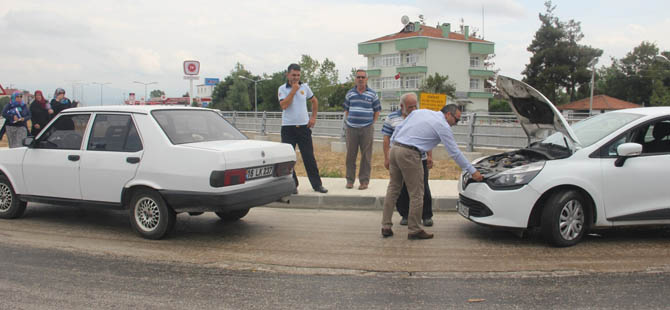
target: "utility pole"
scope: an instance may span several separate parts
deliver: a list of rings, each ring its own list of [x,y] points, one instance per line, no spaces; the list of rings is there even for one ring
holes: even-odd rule
[[[592,109],[593,99],[594,87],[595,67],[596,64],[598,60],[598,58],[594,58],[588,65],[592,67],[591,87],[590,91],[589,110],[589,116],[592,116]]]
[[[255,124],[257,123],[256,118],[257,120],[257,84],[262,81],[269,80],[267,79],[262,79],[254,80],[240,75],[239,77],[243,79],[248,80],[254,83],[254,100],[255,98],[254,107],[254,116]]]
[[[92,84],[100,85],[100,106],[104,105],[103,104],[103,86],[106,85],[111,84],[111,82],[106,82],[102,83],[96,82],[92,82]]]

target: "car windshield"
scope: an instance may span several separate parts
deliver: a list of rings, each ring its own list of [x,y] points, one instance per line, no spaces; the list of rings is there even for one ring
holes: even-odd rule
[[[248,139],[243,134],[230,124],[216,111],[202,109],[204,110],[159,110],[151,112],[154,118],[173,144],[180,144],[210,141],[229,140],[239,140]]]
[[[642,116],[641,114],[625,113],[603,113],[578,122],[571,126],[582,147],[587,147]],[[554,144],[566,147],[566,139],[561,132],[556,132],[539,143],[544,144]]]

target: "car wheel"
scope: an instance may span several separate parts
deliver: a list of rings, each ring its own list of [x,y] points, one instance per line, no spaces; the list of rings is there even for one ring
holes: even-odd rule
[[[215,212],[217,216],[219,216],[222,220],[227,221],[236,221],[247,215],[250,209],[248,208],[246,209],[239,210],[224,212]]]
[[[140,190],[134,194],[129,206],[129,213],[131,222],[134,229],[143,237],[149,239],[161,239],[172,230],[176,221],[176,213],[167,205],[162,197],[157,192],[150,190]]]
[[[17,218],[23,215],[27,204],[28,203],[20,201],[16,195],[12,186],[8,179],[4,176],[0,176],[0,218],[10,219]]]
[[[554,194],[550,197],[542,213],[541,224],[542,233],[545,239],[554,246],[565,247],[574,245],[578,243],[588,228],[588,224],[585,209],[588,204],[581,194],[573,190],[561,191]]]

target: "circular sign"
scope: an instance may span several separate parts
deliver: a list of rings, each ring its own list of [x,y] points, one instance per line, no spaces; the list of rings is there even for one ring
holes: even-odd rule
[[[199,61],[191,60],[187,60],[183,62],[184,72],[187,75],[198,75],[199,73],[200,64]]]

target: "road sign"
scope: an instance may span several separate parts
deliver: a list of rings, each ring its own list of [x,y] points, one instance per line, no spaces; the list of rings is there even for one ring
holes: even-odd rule
[[[199,73],[200,65],[199,61],[191,60],[187,60],[183,62],[184,69],[184,73],[187,75],[198,75]]]
[[[433,110],[434,111],[438,111],[443,108],[446,104],[446,94],[420,93],[420,108],[425,109]]]
[[[212,85],[214,86],[218,84],[220,80],[218,79],[220,78],[205,78],[205,85]]]

